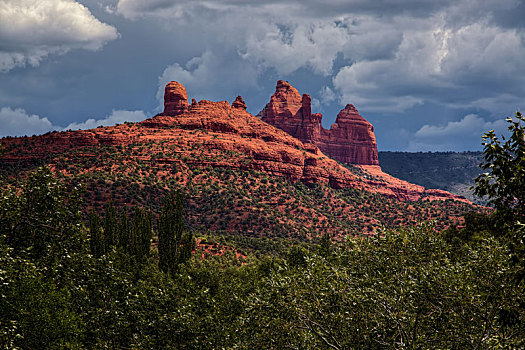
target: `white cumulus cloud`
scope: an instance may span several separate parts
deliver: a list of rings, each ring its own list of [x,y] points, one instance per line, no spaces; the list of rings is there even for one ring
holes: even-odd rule
[[[246,59],[253,60],[265,66],[275,68],[279,74],[289,74],[302,67],[309,67],[316,73],[326,76],[331,74],[334,61],[344,45],[349,40],[350,34],[345,26],[341,26],[333,21],[299,24],[291,28],[273,25],[265,34],[260,37],[253,35],[246,39],[246,50],[243,56]]]
[[[331,103],[336,100],[337,96],[336,95],[330,87],[326,86],[325,86],[320,89],[319,94],[321,98],[322,103],[327,105]]]
[[[73,0],[1,0],[0,5],[0,72],[6,72],[18,66],[30,65],[36,66],[47,56],[51,54],[62,54],[77,48],[92,50],[99,50],[106,42],[116,39],[118,35],[116,28],[100,21],[92,15],[88,8]]]
[[[174,63],[165,70],[194,81],[189,84],[198,85],[197,78],[203,78],[213,86],[227,71],[230,77],[260,80],[275,74],[285,79],[298,73],[332,78],[332,84],[321,91],[320,100],[324,103],[338,101],[342,106],[349,102],[368,112],[401,113],[415,106],[430,103],[441,105],[451,108],[485,108],[495,113],[501,105],[492,103],[501,101],[500,96],[504,96],[514,104],[525,96],[525,34],[524,26],[503,25],[505,19],[519,18],[520,2],[514,0],[400,1],[368,1],[360,0],[338,1],[304,0],[277,1],[225,0],[119,0],[114,12],[125,18],[161,21],[168,32],[189,34],[192,42],[178,41],[186,47],[202,43],[198,50],[191,51],[197,57],[185,65],[182,60]],[[252,68],[236,71],[232,62],[242,62]],[[215,62],[207,61],[214,56]]]
[[[494,121],[487,121],[481,117],[475,114],[470,114],[463,117],[461,120],[449,122],[444,125],[423,125],[415,134],[409,145],[408,150],[413,151],[447,151],[453,149],[469,149],[474,150],[479,148],[481,144],[481,136],[486,132],[493,129],[497,135],[506,134],[507,124],[505,120],[501,119]]]
[[[73,122],[63,129],[68,130],[75,130],[79,129],[83,130],[95,128],[99,126],[111,126],[116,124],[120,124],[124,122],[138,122],[146,119],[146,114],[142,111],[113,110],[111,114],[107,118],[97,120],[92,118],[80,123]]]
[[[116,124],[120,124],[126,121],[131,122],[137,122],[146,119],[146,114],[142,111],[113,110],[111,114],[105,118],[101,119],[95,119],[91,118],[83,122],[77,123],[72,123],[65,127],[55,125],[46,117],[41,117],[37,115],[27,113],[24,109],[19,108],[15,109],[8,107],[2,107],[0,110],[0,124],[2,127],[0,130],[0,137],[11,136],[27,136],[43,134],[47,132],[55,130],[59,131],[70,130],[83,130],[95,128],[98,126],[111,126]]]
[[[403,30],[402,40],[392,56],[373,60],[359,60],[341,68],[333,79],[333,84],[342,101],[354,101],[368,111],[388,111],[401,112],[424,102],[443,103],[450,107],[480,107],[476,102],[495,100],[498,95],[523,96],[525,92],[525,66],[521,63],[521,57],[525,57],[525,32],[514,29],[507,29],[494,26],[483,20],[454,28],[449,27],[439,18]],[[485,105],[491,112],[496,112],[496,106]]]
[[[0,109],[0,125],[2,126],[0,129],[0,137],[11,136],[20,136],[38,134],[42,134],[57,129],[58,127],[53,125],[46,117],[42,118],[37,115],[29,114],[24,109],[13,109],[9,107],[4,107]]]
[[[115,12],[129,19],[135,19],[139,17],[148,16],[171,17],[181,17],[184,12],[184,6],[180,3],[178,3],[172,0],[120,0],[117,5]],[[190,4],[184,4],[187,6]]]

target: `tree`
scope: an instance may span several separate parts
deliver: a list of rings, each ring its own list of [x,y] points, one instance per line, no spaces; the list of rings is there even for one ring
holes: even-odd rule
[[[64,253],[68,250],[77,247],[82,244],[80,237],[81,232],[79,223],[82,217],[80,212],[81,198],[81,188],[75,187],[70,191],[54,177],[49,168],[42,167],[29,174],[28,178],[20,185],[20,189],[8,188],[0,194],[0,236],[3,236],[9,246],[15,249],[17,253],[25,252],[34,258],[38,259]]]
[[[170,192],[164,199],[163,205],[159,216],[158,227],[158,237],[159,241],[158,245],[159,255],[159,266],[161,270],[167,273],[173,273],[178,263],[179,245],[181,244],[183,233],[183,194],[178,190],[177,193]]]
[[[506,140],[503,135],[501,141],[492,129],[483,135],[484,156],[485,162],[481,163],[479,167],[489,171],[478,176],[475,180],[474,194],[481,197],[487,196],[489,200],[488,203],[494,206],[496,210],[506,217],[513,217],[515,221],[521,221],[522,223],[525,218],[525,124],[525,117],[519,112],[515,112],[515,120],[512,118],[505,119],[509,124],[508,129],[511,133],[510,137]]]
[[[90,243],[90,249],[92,254],[96,257],[100,257],[105,253],[101,221],[100,217],[92,210],[89,215],[89,221]]]
[[[475,348],[479,349],[498,348],[523,348],[524,323],[518,321],[525,314],[519,305],[523,289],[515,288],[507,283],[505,274],[507,250],[499,241],[491,237],[470,246],[464,245],[464,254],[459,255],[454,252],[441,234],[428,225],[399,231],[385,231],[380,234],[359,239],[350,239],[338,246],[334,246],[331,258],[327,259],[313,252],[305,258],[303,267],[298,268],[285,263],[270,271],[268,276],[260,280],[244,301],[243,311],[236,328],[242,343],[246,348],[348,349],[352,348],[371,349]]]
[[[488,196],[490,204],[494,205],[496,212],[492,216],[494,228],[501,231],[509,248],[513,279],[517,286],[522,285],[525,280],[525,146],[525,118],[520,112],[516,112],[514,118],[505,119],[509,124],[508,129],[511,134],[507,140],[502,136],[501,142],[492,130],[484,134],[483,139],[485,162],[480,167],[490,171],[477,177],[474,192],[477,196]]]
[[[78,300],[72,296],[84,286],[70,274],[78,265],[78,259],[86,251],[82,231],[80,207],[80,189],[75,187],[71,190],[55,178],[49,168],[43,167],[31,173],[20,184],[0,191],[0,348],[38,349],[43,348],[81,348],[83,327],[80,314],[75,311]],[[77,282],[76,288],[69,288]]]
[[[117,213],[114,205],[112,200],[107,203],[105,212],[103,225],[104,227],[104,234],[105,250],[108,251],[112,248],[109,248],[118,244],[118,224]]]
[[[132,223],[132,233],[134,250],[134,254],[136,258],[138,263],[142,263],[146,261],[149,257],[150,250],[151,246],[151,241],[153,229],[153,222],[151,210],[150,212],[140,208],[136,208]]]
[[[117,245],[123,252],[128,252],[133,255],[134,247],[134,240],[132,236],[132,230],[131,223],[128,217],[125,206],[121,208],[119,216],[120,216],[117,227]]]

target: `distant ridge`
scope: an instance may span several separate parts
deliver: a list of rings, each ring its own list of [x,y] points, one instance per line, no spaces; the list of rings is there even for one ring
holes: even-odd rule
[[[478,167],[483,159],[483,154],[481,151],[459,152],[403,152],[379,151],[379,160],[384,171],[403,180],[429,188],[438,188],[459,195],[463,196],[473,202],[480,203],[484,203],[481,199],[474,196],[473,192],[470,188],[474,183],[473,179],[483,171]]]

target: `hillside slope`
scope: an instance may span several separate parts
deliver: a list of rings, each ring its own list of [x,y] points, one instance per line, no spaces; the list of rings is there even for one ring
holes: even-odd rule
[[[0,160],[0,171],[9,178],[42,165],[48,165],[71,184],[82,183],[87,187],[86,199],[88,206],[100,207],[111,198],[122,205],[136,205],[157,207],[159,199],[168,189],[183,188],[187,193],[187,224],[194,230],[256,236],[309,238],[325,233],[338,237],[351,234],[371,233],[381,226],[406,226],[422,220],[437,220],[437,227],[445,227],[460,220],[463,213],[474,207],[464,198],[439,190],[431,190],[397,179],[382,172],[378,166],[342,165],[324,155],[315,145],[306,144],[246,112],[239,98],[231,105],[227,102],[195,101],[190,105],[170,100],[171,106],[175,105],[176,115],[162,114],[138,123],[132,123],[83,131],[55,132],[40,136],[2,139],[5,151],[4,157]]]

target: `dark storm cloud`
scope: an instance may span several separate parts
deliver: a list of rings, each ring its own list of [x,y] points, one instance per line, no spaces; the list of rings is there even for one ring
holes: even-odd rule
[[[89,119],[108,119],[113,110],[129,110],[150,115],[158,110],[164,84],[170,80],[178,80],[186,86],[191,97],[221,100],[243,95],[251,112],[255,113],[263,106],[273,91],[277,79],[287,79],[302,91],[310,93],[316,103],[315,108],[326,113],[322,123],[329,127],[342,104],[353,103],[369,119],[389,132],[376,128],[380,147],[420,149],[444,148],[461,149],[476,147],[468,137],[461,137],[452,132],[476,125],[476,131],[497,122],[501,115],[523,105],[525,97],[525,65],[521,64],[525,53],[525,35],[523,23],[523,2],[506,0],[419,1],[414,0],[352,1],[258,1],[236,0],[191,1],[151,0],[44,0],[48,2],[59,1],[74,7],[82,3],[94,21],[119,33],[118,39],[110,35],[101,39],[87,35],[85,43],[64,46],[64,50],[49,50],[30,62],[28,53],[22,53],[22,61],[11,60],[11,68],[0,80],[0,107],[10,108],[3,114],[34,116],[54,126],[66,127],[70,123],[80,124]],[[49,30],[43,43],[60,42],[61,36]],[[21,45],[29,38],[21,34],[10,41],[12,45]],[[96,52],[75,50],[90,46],[98,48]],[[392,142],[389,135],[407,140]]]
[[[519,104],[525,94],[525,65],[520,63],[525,54],[524,33],[516,30],[503,29],[482,21],[453,30],[441,25],[432,24],[414,31],[410,29],[404,30],[403,40],[397,49],[392,59],[357,61],[340,69],[334,78],[334,85],[341,93],[343,99],[355,99],[370,110],[396,109],[402,112],[414,105],[430,101],[458,107],[475,107],[481,101],[496,100],[501,96],[514,97],[514,102]],[[498,103],[491,106],[486,104],[482,107],[495,111],[501,107]]]
[[[203,1],[188,0],[184,1],[162,0],[143,1],[139,0],[120,0],[118,4],[118,12],[127,17],[134,17],[152,15],[167,15],[170,10],[174,13],[190,13],[197,7],[217,10],[234,9],[246,9],[258,11],[277,12],[276,9],[285,8],[295,11],[302,16],[319,17],[347,14],[369,14],[383,16],[389,16],[402,14],[409,15],[428,15],[457,2],[455,1],[413,0],[379,0],[375,1],[363,0],[293,0],[289,1],[275,0],[265,1],[243,0],[225,0]]]

